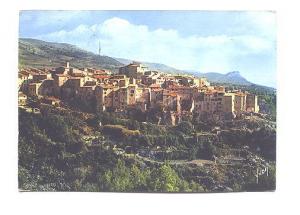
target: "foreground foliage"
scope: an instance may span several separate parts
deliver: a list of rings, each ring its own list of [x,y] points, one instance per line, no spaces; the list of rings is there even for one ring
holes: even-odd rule
[[[275,190],[275,167],[270,168],[270,177],[261,177],[260,183],[256,184],[255,177],[251,174],[241,175],[245,170],[241,167],[236,167],[213,165],[192,165],[187,162],[195,160],[202,160],[213,163],[214,156],[222,156],[229,153],[233,150],[247,146],[251,150],[268,160],[275,161],[276,156],[275,149],[275,138],[276,134],[273,128],[266,126],[251,123],[244,125],[243,129],[235,130],[230,128],[235,126],[242,127],[231,123],[222,126],[228,129],[218,134],[208,133],[207,128],[189,121],[185,121],[176,126],[158,126],[140,121],[141,116],[136,114],[125,116],[121,114],[106,112],[87,116],[70,112],[61,112],[51,109],[41,111],[41,114],[28,113],[20,109],[19,116],[19,188],[23,190],[40,191],[78,191],[155,192],[198,192]],[[92,141],[86,140],[85,136],[93,139]]]

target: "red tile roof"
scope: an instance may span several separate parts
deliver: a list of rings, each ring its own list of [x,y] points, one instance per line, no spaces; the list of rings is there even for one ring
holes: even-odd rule
[[[161,88],[161,85],[157,84],[152,84],[148,87],[153,88]]]
[[[151,89],[152,92],[156,92],[163,91],[163,89],[159,88],[160,89],[154,88]]]
[[[55,76],[64,77],[69,77],[69,75],[65,74],[55,74]]]
[[[93,77],[97,79],[107,79],[111,77],[108,75],[94,75]]]

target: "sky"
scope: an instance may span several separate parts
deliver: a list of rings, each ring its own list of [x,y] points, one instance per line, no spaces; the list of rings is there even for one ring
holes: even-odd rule
[[[98,53],[99,40],[101,44],[101,54],[109,56],[149,62],[162,63],[180,69],[198,71],[202,73],[211,72],[225,73],[238,70],[242,76],[254,83],[272,87],[276,87],[276,13],[269,11],[43,11],[37,10],[35,11],[20,11],[20,17],[19,36],[23,38],[33,38],[53,42],[61,42],[73,44],[83,49]]]

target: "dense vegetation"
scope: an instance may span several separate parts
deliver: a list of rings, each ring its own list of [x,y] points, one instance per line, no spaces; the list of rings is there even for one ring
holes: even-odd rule
[[[78,132],[84,123],[70,115],[64,116],[47,113],[41,115],[37,115],[25,112],[20,110],[19,158],[19,187],[26,190],[65,191],[138,191],[136,192],[149,191],[171,192],[180,191],[204,191],[200,185],[193,182],[190,183],[179,177],[177,173],[166,163],[157,168],[153,166],[146,167],[132,159],[126,159],[119,156],[114,153],[112,147],[107,147],[98,142],[92,145],[85,144]]]
[[[43,191],[116,191],[139,192],[193,192],[259,190],[275,190],[275,167],[270,168],[270,177],[261,177],[259,185],[255,183],[255,169],[245,171],[245,166],[236,166],[212,165],[215,156],[222,157],[246,146],[253,152],[274,164],[276,158],[275,143],[276,131],[264,122],[228,122],[221,125],[224,129],[220,134],[208,132],[212,127],[220,125],[196,123],[191,120],[184,121],[176,126],[158,126],[149,122],[145,123],[143,119],[157,113],[152,111],[141,114],[105,112],[96,114],[84,114],[83,112],[63,111],[49,107],[41,110],[41,114],[26,112],[20,108],[19,115],[19,188],[24,190]],[[208,164],[196,165],[193,161],[203,160]],[[237,127],[242,129],[233,129]]]

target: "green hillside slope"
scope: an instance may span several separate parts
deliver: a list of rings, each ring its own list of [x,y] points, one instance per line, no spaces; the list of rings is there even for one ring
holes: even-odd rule
[[[64,65],[68,60],[72,66],[77,68],[86,67],[90,67],[108,69],[115,71],[119,68],[123,64],[110,57],[106,56],[100,56],[90,52],[81,49],[73,45],[62,43],[57,43],[47,42],[39,40],[33,39],[19,39],[19,66],[23,67],[27,66],[38,67],[55,67]]]

